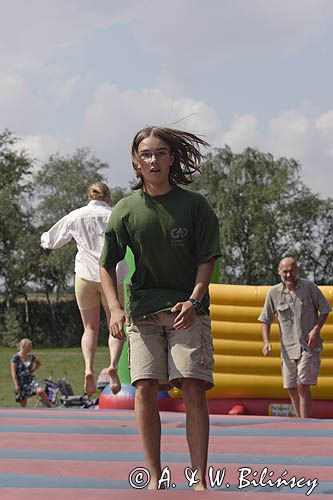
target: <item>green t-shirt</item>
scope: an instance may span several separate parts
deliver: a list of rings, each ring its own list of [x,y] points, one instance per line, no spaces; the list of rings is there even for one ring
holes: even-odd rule
[[[115,267],[117,263],[125,257],[126,247],[130,247],[134,255],[136,269],[133,275],[129,289],[129,313],[134,320],[141,319],[157,312],[170,309],[178,302],[187,300],[193,291],[198,265],[220,255],[218,220],[211,206],[202,195],[175,186],[173,190],[164,195],[153,197],[141,190],[119,201],[112,213],[106,227],[104,245],[99,264],[107,269]],[[209,297],[208,291],[202,301],[202,312],[209,315]]]

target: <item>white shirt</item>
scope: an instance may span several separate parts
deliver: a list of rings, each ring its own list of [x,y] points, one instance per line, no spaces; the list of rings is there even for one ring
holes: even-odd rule
[[[53,249],[60,248],[73,239],[76,241],[78,251],[75,258],[75,272],[80,278],[96,282],[100,282],[99,267],[99,258],[103,247],[105,228],[112,211],[111,207],[106,203],[102,201],[91,200],[86,206],[72,211],[57,222],[49,231],[45,232],[41,235],[41,247],[48,249]],[[124,260],[118,263],[116,270],[118,284],[123,282],[128,272],[128,267],[126,261]]]

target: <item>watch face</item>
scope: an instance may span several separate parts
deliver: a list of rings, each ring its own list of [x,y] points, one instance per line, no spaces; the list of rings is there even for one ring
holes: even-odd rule
[[[190,298],[189,300],[192,304],[195,310],[198,310],[200,308],[201,304],[201,302],[200,301],[196,299],[192,299]]]

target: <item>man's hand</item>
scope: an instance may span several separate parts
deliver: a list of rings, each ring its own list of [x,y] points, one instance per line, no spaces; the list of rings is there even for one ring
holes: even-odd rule
[[[197,314],[192,304],[189,300],[184,302],[178,302],[171,310],[171,312],[175,312],[180,311],[180,312],[176,317],[173,325],[174,329],[184,329],[188,328],[193,325]]]
[[[262,354],[265,356],[269,356],[271,355],[272,347],[271,343],[265,343],[262,350]]]
[[[118,339],[124,341],[126,340],[126,336],[124,330],[124,323],[126,322],[127,318],[123,309],[119,308],[115,309],[109,312],[111,312],[110,325],[110,333],[113,337]]]
[[[320,337],[320,329],[316,326],[309,332],[308,336],[308,340],[307,343],[308,347],[313,348],[315,348],[317,345],[319,341]]]

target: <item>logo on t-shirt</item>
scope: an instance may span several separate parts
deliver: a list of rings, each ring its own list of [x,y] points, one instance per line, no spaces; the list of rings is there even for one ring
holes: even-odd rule
[[[185,242],[186,238],[188,234],[188,229],[186,228],[178,227],[171,229],[171,243],[173,246],[176,245],[183,245]]]

